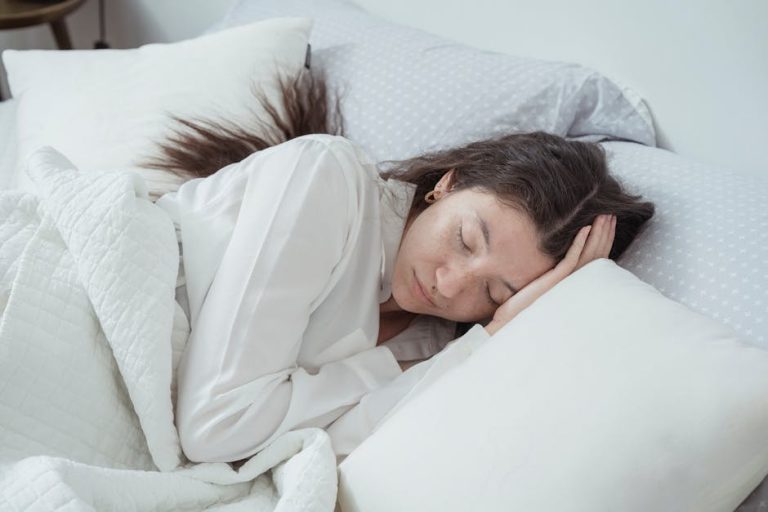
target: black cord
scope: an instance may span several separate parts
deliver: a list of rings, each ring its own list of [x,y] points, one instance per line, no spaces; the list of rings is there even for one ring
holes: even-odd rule
[[[110,48],[109,44],[106,41],[106,24],[105,20],[106,16],[105,11],[105,0],[99,0],[98,8],[99,12],[99,39],[94,44],[94,49],[103,49]]]

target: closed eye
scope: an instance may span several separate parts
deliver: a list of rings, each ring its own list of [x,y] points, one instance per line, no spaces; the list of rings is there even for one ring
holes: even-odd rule
[[[463,236],[463,223],[460,223],[457,232],[457,239],[460,246],[465,252],[471,252],[471,248],[467,245]]]
[[[461,248],[466,252],[471,253],[472,251],[470,247],[466,243],[463,234],[463,223],[464,222],[460,223],[456,234],[457,240]],[[497,308],[501,305],[495,301],[491,295],[490,288],[487,282],[486,283],[485,290],[488,303],[495,308]]]

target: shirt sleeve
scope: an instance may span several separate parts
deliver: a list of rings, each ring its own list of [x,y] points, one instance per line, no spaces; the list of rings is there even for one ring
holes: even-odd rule
[[[481,325],[476,324],[462,336],[448,343],[442,351],[430,358],[409,368],[390,383],[372,391],[363,396],[357,405],[341,416],[326,429],[331,438],[338,464],[387,420],[408,402],[420,394],[441,377],[464,361],[491,336]]]
[[[218,268],[197,315],[179,366],[176,422],[183,451],[191,461],[229,462],[251,456],[287,430],[310,426],[325,427],[368,392],[389,382],[402,373],[390,349],[378,346],[323,365],[311,373],[296,364],[303,336],[314,308],[324,299],[337,278],[337,270],[353,239],[350,227],[357,214],[366,175],[350,163],[349,141],[337,136],[297,138],[246,160],[242,172],[248,173],[236,222]],[[363,335],[360,330],[349,335]]]

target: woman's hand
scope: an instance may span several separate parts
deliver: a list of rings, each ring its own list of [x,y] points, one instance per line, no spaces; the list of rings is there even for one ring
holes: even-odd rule
[[[587,263],[598,258],[608,257],[613,242],[615,230],[615,216],[607,215],[599,215],[591,226],[586,226],[580,230],[563,259],[552,269],[530,283],[520,290],[497,309],[491,322],[484,327],[491,336],[524,309],[563,279]]]
[[[586,264],[596,259],[603,258],[608,258],[611,250],[615,235],[616,223],[616,215],[599,215],[593,222],[591,231],[587,240],[586,244],[581,252],[578,262],[574,271],[580,268]]]

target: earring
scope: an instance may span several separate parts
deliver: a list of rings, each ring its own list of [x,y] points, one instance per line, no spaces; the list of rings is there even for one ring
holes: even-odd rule
[[[425,195],[424,200],[429,204],[431,204],[441,197],[441,193],[434,191],[436,190],[431,190]]]

